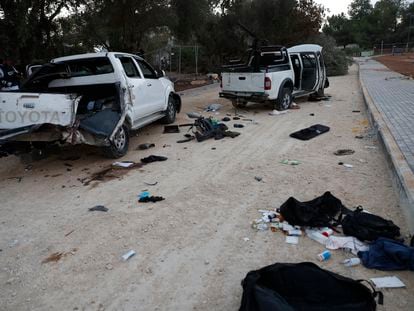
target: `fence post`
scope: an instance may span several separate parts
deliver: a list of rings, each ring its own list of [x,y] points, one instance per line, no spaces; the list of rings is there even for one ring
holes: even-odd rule
[[[195,49],[195,58],[196,72],[196,76],[198,76],[198,47],[196,44]]]
[[[182,52],[182,48],[180,45],[179,50],[179,74],[181,74],[181,62]]]
[[[384,42],[382,39],[381,46],[381,55],[383,55],[383,50]]]

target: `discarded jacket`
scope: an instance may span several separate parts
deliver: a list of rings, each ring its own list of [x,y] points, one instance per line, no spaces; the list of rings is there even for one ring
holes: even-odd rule
[[[315,227],[328,227],[332,225],[335,220],[335,216],[336,216],[345,209],[341,201],[329,192],[327,192],[319,197],[307,202],[301,202],[292,197],[291,197],[280,207],[279,211],[283,218],[291,225]]]
[[[400,235],[400,228],[394,224],[391,220],[387,220],[379,216],[373,214],[367,213],[363,211],[362,207],[358,207],[355,211],[347,214],[342,221],[342,225],[343,233],[348,236],[353,236],[357,238],[362,241],[374,241],[381,237],[393,239],[397,239]]]
[[[242,282],[243,289],[243,293],[240,311],[293,311],[297,310],[316,311],[346,311],[365,311],[376,310],[376,303],[375,298],[379,293],[379,303],[382,304],[382,293],[371,290],[364,285],[359,281],[353,280],[323,269],[312,263],[287,264],[279,263],[254,271],[249,272]]]
[[[414,248],[407,246],[400,242],[393,240],[384,238],[380,238],[371,244],[368,251],[360,252],[358,254],[364,266],[371,269],[376,269],[385,271],[400,270],[410,270],[414,271]]]
[[[305,129],[301,130],[291,134],[290,137],[295,138],[301,140],[309,140],[318,136],[324,133],[329,132],[330,128],[326,126],[318,124],[317,124]]]

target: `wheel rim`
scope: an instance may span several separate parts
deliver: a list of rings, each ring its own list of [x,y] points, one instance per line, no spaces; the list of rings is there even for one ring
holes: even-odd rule
[[[121,127],[117,133],[114,140],[114,144],[117,150],[121,150],[125,147],[126,141],[126,135],[125,131],[123,127]]]
[[[169,117],[170,119],[174,119],[175,115],[175,111],[173,103],[170,100],[169,105],[169,112],[168,110]]]
[[[283,99],[282,104],[283,108],[288,109],[290,105],[290,96],[289,94],[285,94]]]

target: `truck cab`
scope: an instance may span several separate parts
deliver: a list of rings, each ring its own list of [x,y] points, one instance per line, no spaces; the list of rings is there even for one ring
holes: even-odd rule
[[[249,51],[249,55],[246,63],[234,63],[230,65],[223,66],[222,75],[222,90],[219,97],[230,99],[235,107],[245,107],[249,102],[258,103],[271,103],[276,110],[285,110],[290,107],[294,98],[313,95],[323,95],[325,89],[329,84],[326,74],[326,70],[322,52],[322,46],[308,44],[296,46],[288,49],[282,46],[265,46]]]

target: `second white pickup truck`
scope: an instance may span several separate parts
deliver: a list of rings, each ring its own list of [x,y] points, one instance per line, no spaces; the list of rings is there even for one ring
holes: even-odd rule
[[[129,142],[129,130],[135,130],[160,119],[165,123],[173,123],[182,106],[180,96],[175,92],[173,83],[160,72],[155,71],[143,58],[131,54],[111,52],[86,54],[57,58],[38,69],[18,91],[0,92],[0,145],[5,153],[12,153],[16,146],[31,144],[59,143],[66,144],[87,144],[102,147],[105,155],[114,158],[119,158],[127,153]]]
[[[246,106],[248,102],[265,103],[271,103],[275,109],[282,110],[286,110],[291,106],[293,98],[298,97],[316,94],[320,96],[324,94],[324,89],[329,86],[329,82],[327,78],[325,65],[322,54],[322,46],[308,44],[293,47],[288,49],[281,46],[264,46],[250,51],[246,63],[223,66],[222,79],[222,90],[219,97],[230,99],[235,107],[242,107]]]

